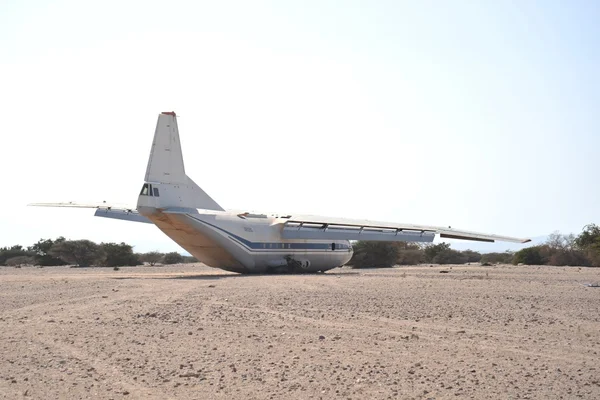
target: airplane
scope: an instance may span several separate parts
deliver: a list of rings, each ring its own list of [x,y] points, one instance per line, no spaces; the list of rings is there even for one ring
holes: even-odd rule
[[[208,266],[242,274],[259,273],[318,273],[346,265],[353,255],[352,240],[383,241],[432,242],[436,235],[446,238],[489,242],[500,241],[525,243],[531,240],[454,229],[450,227],[444,227],[303,215],[254,213],[246,211],[225,210],[190,178],[185,171],[176,113],[172,111],[159,113],[144,180],[136,208],[106,203],[34,203],[30,206],[71,207],[96,209],[94,216],[145,223],[152,223],[169,237],[201,262]]]

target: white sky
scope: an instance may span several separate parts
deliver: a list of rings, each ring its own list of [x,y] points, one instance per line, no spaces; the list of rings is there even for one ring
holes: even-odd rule
[[[181,249],[153,226],[92,217],[94,211],[25,207],[29,202],[106,200],[134,204],[142,183],[157,116],[161,111],[177,111],[187,173],[224,208],[263,210],[440,225],[499,234],[535,237],[557,230],[578,233],[586,223],[600,223],[599,155],[600,141],[598,114],[600,93],[598,11],[594,3],[509,2],[335,2],[331,1],[273,2],[156,2],[7,1],[0,3],[0,108],[3,117],[0,168],[3,186],[0,213],[0,245],[31,244],[41,238],[64,237],[133,243],[137,251]]]

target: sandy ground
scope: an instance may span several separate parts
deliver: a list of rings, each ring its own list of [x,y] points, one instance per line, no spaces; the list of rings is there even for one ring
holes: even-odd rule
[[[302,399],[473,398],[600,399],[600,288],[587,287],[581,284],[600,281],[600,269],[541,267],[420,266],[369,270],[336,269],[324,274],[301,276],[240,276],[197,265],[111,269],[33,268],[0,268],[0,399]]]

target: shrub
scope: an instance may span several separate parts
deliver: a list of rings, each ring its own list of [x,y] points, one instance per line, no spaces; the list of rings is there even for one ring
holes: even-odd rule
[[[182,263],[184,259],[182,255],[176,252],[169,252],[171,253],[166,253],[163,258],[162,263],[168,265]]]

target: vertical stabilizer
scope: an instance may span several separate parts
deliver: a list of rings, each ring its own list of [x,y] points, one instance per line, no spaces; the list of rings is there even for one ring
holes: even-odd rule
[[[145,182],[152,185],[152,191],[148,192],[142,191],[138,204],[144,206],[154,206],[158,208],[179,207],[218,210],[223,211],[221,207],[185,174],[181,145],[175,112],[164,112],[159,115],[146,171]]]
[[[159,115],[153,141],[145,178],[145,182],[152,182],[177,184],[186,184],[186,178],[176,116],[174,112],[166,112]]]

